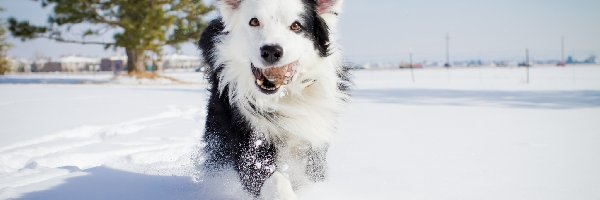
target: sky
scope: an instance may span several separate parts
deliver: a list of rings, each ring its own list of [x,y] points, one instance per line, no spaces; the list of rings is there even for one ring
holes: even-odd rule
[[[442,0],[345,0],[340,23],[340,41],[347,60],[357,62],[395,62],[406,61],[412,52],[414,60],[444,61],[445,57],[445,38],[448,33],[450,37],[450,60],[482,59],[487,60],[520,59],[524,57],[525,49],[529,49],[531,56],[535,59],[560,59],[561,37],[565,36],[565,50],[567,55],[572,55],[576,58],[584,58],[592,54],[600,55],[600,1],[596,0],[458,0],[451,1]],[[28,58],[39,56],[47,56],[55,58],[65,55],[104,56],[122,54],[122,50],[104,50],[102,46],[66,44],[40,39],[24,42],[9,36],[9,41],[14,47],[8,52],[9,56]],[[0,4],[5,10],[0,16],[4,19],[13,16],[19,19],[27,19],[36,24],[44,24],[50,11],[39,8],[39,3],[25,0],[0,0]],[[181,46],[182,53],[192,55],[200,54],[192,42]],[[112,37],[111,33],[97,39],[109,41]],[[165,54],[174,52],[174,48],[165,48]]]

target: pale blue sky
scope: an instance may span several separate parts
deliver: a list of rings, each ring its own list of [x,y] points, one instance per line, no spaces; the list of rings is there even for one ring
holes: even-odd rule
[[[452,0],[378,0],[374,1],[360,0],[346,0],[341,21],[341,42],[350,61],[394,61],[407,60],[409,50],[414,53],[415,60],[444,60],[444,38],[447,32],[451,37],[451,58],[456,59],[519,59],[524,53],[525,48],[529,48],[533,57],[540,59],[557,59],[560,55],[560,36],[566,35],[566,52],[577,57],[585,57],[591,54],[600,55],[600,0]],[[11,38],[9,41],[15,45],[8,55],[29,58],[37,53],[53,57],[70,54],[97,56],[118,54],[110,50],[106,51],[99,46],[65,44],[39,39],[24,43]],[[0,0],[0,6],[6,9],[2,17],[14,16],[21,19],[29,19],[33,22],[42,23],[46,20],[48,11],[40,9],[38,3],[24,0]],[[194,45],[190,43],[182,46],[185,54],[199,54]]]

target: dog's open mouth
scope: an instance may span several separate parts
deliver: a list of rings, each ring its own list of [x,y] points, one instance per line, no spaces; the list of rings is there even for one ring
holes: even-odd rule
[[[298,60],[293,62],[282,66],[276,67],[270,67],[262,69],[256,68],[252,63],[251,65],[252,71],[256,80],[254,80],[260,91],[266,94],[272,94],[276,93],[281,86],[286,85],[290,82],[296,73],[298,64]]]

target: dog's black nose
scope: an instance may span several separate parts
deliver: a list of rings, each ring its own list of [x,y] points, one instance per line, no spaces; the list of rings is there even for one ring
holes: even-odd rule
[[[277,62],[283,55],[283,49],[281,46],[277,45],[266,45],[260,48],[261,53],[261,57],[263,58],[265,62],[269,64],[273,64]]]

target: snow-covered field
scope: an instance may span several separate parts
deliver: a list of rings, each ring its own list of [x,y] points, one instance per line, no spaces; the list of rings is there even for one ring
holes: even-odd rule
[[[600,199],[600,66],[568,66],[564,68],[550,67],[532,67],[528,84],[525,68],[461,68],[448,70],[439,68],[414,70],[414,83],[409,70],[355,71],[355,89],[352,102],[340,118],[339,135],[331,147],[329,158],[329,177],[327,181],[299,191],[301,199],[523,199]],[[108,81],[110,74],[67,75],[53,74],[0,76],[0,199],[222,199],[238,193],[228,180],[208,180],[194,169],[194,158],[203,157],[197,154],[204,124],[206,96],[201,73],[177,73],[170,76],[186,80],[187,84],[130,84]]]

